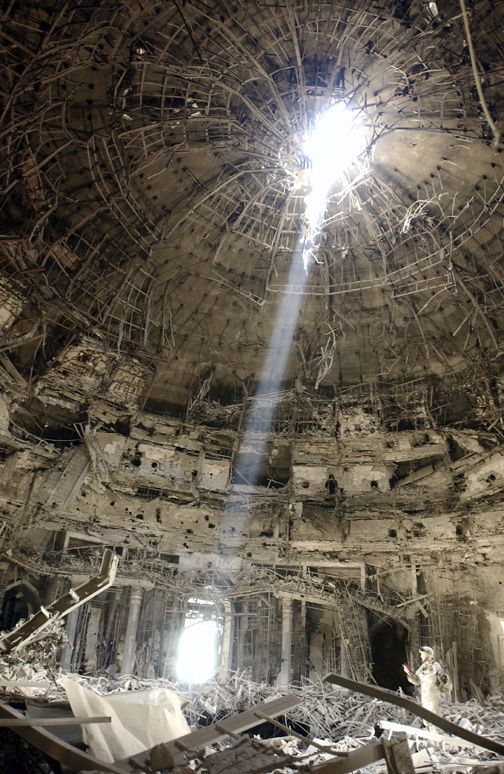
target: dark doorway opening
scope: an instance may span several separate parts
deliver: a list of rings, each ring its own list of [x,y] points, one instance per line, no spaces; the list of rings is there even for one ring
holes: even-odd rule
[[[0,630],[7,631],[11,629],[22,619],[26,619],[30,616],[27,603],[21,589],[17,586],[10,589],[5,592],[2,605],[0,612]]]
[[[387,620],[376,622],[371,628],[370,635],[373,666],[373,675],[378,685],[391,690],[396,690],[400,688],[406,693],[412,695],[415,688],[408,682],[402,666],[407,660],[407,647],[408,633],[405,627],[397,621]]]

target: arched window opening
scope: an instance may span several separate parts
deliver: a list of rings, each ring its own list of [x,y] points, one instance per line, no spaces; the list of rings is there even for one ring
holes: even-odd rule
[[[206,682],[214,676],[219,666],[219,654],[222,630],[222,623],[214,603],[203,599],[191,598],[188,602],[183,630],[178,643],[176,666],[176,677],[182,682],[189,684],[200,684]]]

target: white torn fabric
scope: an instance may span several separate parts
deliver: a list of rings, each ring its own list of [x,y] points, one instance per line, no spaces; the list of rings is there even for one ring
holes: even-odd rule
[[[92,755],[105,762],[114,762],[143,751],[157,744],[170,741],[191,731],[181,710],[181,702],[175,693],[165,688],[151,688],[146,690],[122,692],[114,694],[100,695],[71,678],[63,677],[61,681],[75,716],[111,716],[111,724],[91,724],[83,726],[83,737]]]

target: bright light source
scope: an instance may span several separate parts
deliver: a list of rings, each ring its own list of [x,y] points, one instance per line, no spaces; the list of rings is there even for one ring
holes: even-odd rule
[[[363,153],[367,146],[366,131],[360,119],[360,111],[351,108],[344,101],[336,103],[317,118],[313,129],[308,132],[303,145],[303,151],[313,164],[309,174],[309,192],[306,198],[306,215],[311,232],[316,231],[324,214],[331,187],[335,182],[343,177],[346,170]]]
[[[366,132],[362,122],[359,110],[353,109],[343,102],[338,102],[317,117],[314,128],[308,131],[303,144],[303,150],[312,163],[313,172],[311,176],[319,185],[324,184],[327,188],[336,180],[341,177],[350,164],[365,150],[367,144],[366,137]]]
[[[213,620],[205,620],[201,618],[186,618],[185,627],[179,641],[177,655],[176,671],[178,679],[188,684],[202,683],[210,679],[216,671],[218,624]]]

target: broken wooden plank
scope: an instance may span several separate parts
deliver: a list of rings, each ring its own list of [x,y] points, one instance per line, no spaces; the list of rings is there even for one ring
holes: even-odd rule
[[[103,762],[63,741],[48,731],[38,726],[33,725],[14,728],[12,730],[39,750],[74,771],[89,771],[110,772],[114,774],[124,774],[127,770],[116,765]],[[24,715],[9,705],[0,704],[0,718],[15,719],[24,719]]]
[[[387,765],[387,771],[390,774],[415,774],[415,769],[412,760],[406,734],[400,733],[390,740],[382,740],[384,751],[384,755]]]
[[[80,717],[40,718],[36,719],[31,717],[24,717],[8,719],[0,719],[0,727],[15,728],[29,726],[47,727],[50,726],[76,725],[95,723],[110,723],[112,718],[103,716],[97,716],[93,717]]]
[[[323,679],[328,682],[350,690],[355,691],[406,709],[415,715],[443,730],[456,736],[500,755],[504,755],[504,745],[494,740],[489,739],[459,726],[426,709],[416,702],[406,698],[386,689],[352,680],[335,674],[329,674]]]

